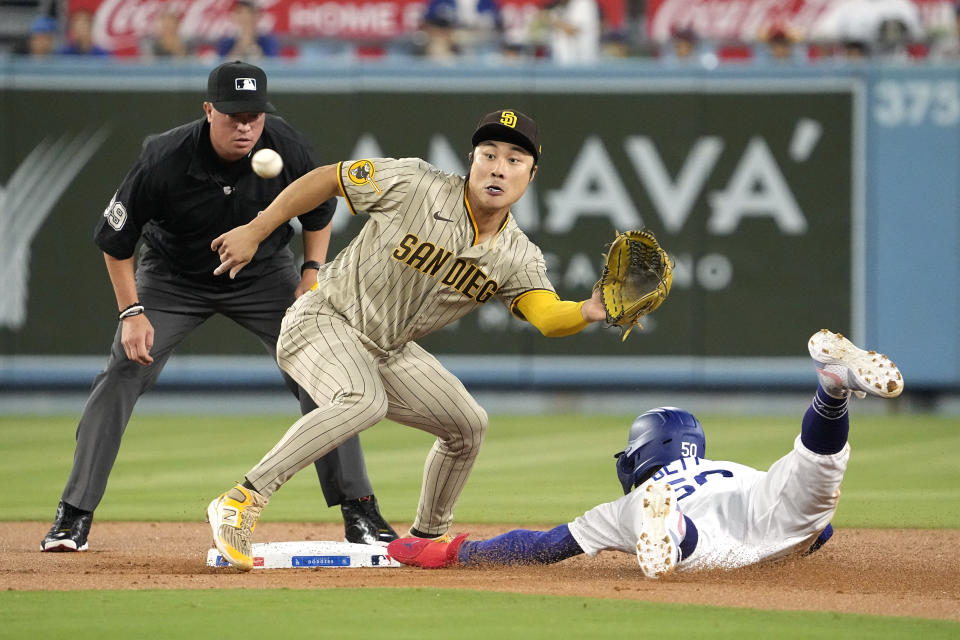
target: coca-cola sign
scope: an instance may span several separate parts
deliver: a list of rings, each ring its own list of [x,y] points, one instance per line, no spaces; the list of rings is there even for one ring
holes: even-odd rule
[[[389,39],[416,29],[420,23],[424,5],[423,0],[328,0],[320,2],[312,0],[261,0],[260,30],[280,36],[287,35],[306,38],[315,37],[331,37],[347,39]],[[94,40],[102,47],[115,52],[135,50],[142,38],[149,35],[159,15],[164,12],[174,11],[181,17],[180,36],[186,40],[194,42],[212,42],[233,32],[231,12],[235,0],[69,0],[70,10],[85,9],[94,13]]]
[[[701,37],[717,41],[740,41],[749,42],[763,39],[772,27],[779,27],[802,37],[810,37],[818,31],[822,19],[843,0],[647,0],[647,36],[654,41],[661,42],[668,40],[673,28],[690,28]],[[924,28],[930,33],[949,32],[953,27],[953,0],[913,0]]]
[[[70,10],[83,9],[90,10],[94,16],[94,40],[101,46],[112,51],[122,51],[137,48],[141,38],[150,34],[157,17],[165,11],[176,11],[181,17],[181,35],[185,40],[196,41],[214,40],[230,32],[231,28],[230,11],[234,0],[69,0]],[[273,20],[268,12],[264,18]]]

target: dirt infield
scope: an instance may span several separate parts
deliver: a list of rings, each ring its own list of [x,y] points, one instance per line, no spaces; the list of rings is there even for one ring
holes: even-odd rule
[[[729,606],[779,610],[814,610],[960,620],[960,531],[841,529],[818,554],[735,571],[675,575],[658,582],[644,580],[633,556],[608,551],[592,559],[581,556],[553,566],[519,568],[422,570],[410,568],[360,569],[321,568],[254,571],[246,574],[230,569],[219,569],[205,566],[210,534],[206,523],[94,523],[90,552],[66,554],[39,553],[39,543],[50,523],[0,523],[0,589],[9,590],[277,588],[392,587],[455,588]],[[257,531],[257,541],[342,539],[342,525],[262,522]],[[486,538],[514,527],[507,525],[458,525],[458,531],[471,531],[471,538]]]

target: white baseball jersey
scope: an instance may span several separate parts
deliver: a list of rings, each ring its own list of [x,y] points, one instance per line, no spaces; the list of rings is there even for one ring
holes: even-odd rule
[[[465,178],[440,171],[418,158],[394,159],[379,158],[342,162],[339,168],[340,185],[353,213],[367,213],[370,218],[350,244],[318,273],[318,291],[332,308],[381,348],[389,350],[446,326],[496,296],[510,308],[517,295],[536,289],[555,291],[546,275],[546,266],[541,251],[529,240],[509,213],[498,233],[478,244],[477,226],[465,194]]]
[[[678,507],[697,526],[699,537],[695,551],[678,566],[679,571],[742,567],[806,549],[831,520],[839,497],[839,489],[850,454],[849,443],[837,454],[821,455],[805,449],[798,435],[792,451],[773,464],[767,473],[733,462],[714,461],[693,457],[676,460],[660,470],[646,482],[668,482],[678,494]],[[642,491],[638,488],[618,500],[595,507],[569,524],[570,532],[585,552],[592,556],[602,550],[613,549],[634,554],[643,522]]]

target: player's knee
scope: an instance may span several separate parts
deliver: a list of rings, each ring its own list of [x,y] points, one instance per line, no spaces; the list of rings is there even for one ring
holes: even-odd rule
[[[459,447],[464,452],[478,451],[484,440],[487,432],[489,422],[487,412],[477,404],[473,403],[471,410],[464,412],[464,418],[461,423]]]
[[[481,444],[486,435],[489,423],[488,413],[481,407],[477,404],[476,408],[477,412],[474,431],[477,439]]]

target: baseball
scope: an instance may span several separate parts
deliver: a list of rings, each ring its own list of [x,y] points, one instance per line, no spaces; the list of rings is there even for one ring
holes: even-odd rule
[[[283,165],[283,161],[280,155],[272,149],[265,148],[259,150],[252,156],[251,163],[253,171],[262,178],[271,178],[275,177],[281,172]]]

